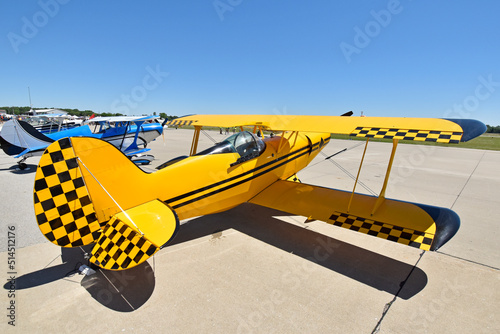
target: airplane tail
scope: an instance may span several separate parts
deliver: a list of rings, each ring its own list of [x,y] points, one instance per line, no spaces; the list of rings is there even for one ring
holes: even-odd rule
[[[28,123],[23,121],[19,121],[14,118],[4,124],[0,132],[2,140],[0,140],[3,151],[8,155],[17,157],[28,149],[32,151],[42,150],[55,140],[53,140],[41,133]]]
[[[176,233],[179,223],[176,213],[164,203],[157,199],[129,195],[134,193],[133,189],[149,177],[136,166],[121,152],[109,143],[94,138],[72,137],[57,140],[47,148],[41,158],[35,175],[34,192],[34,205],[37,223],[41,231],[49,241],[62,247],[76,247],[95,243],[90,261],[103,269],[118,270],[127,269],[142,263],[164,246]]]
[[[6,140],[0,135],[0,146],[4,153],[10,156],[18,155],[18,154],[22,153],[25,149],[23,148],[12,144]]]

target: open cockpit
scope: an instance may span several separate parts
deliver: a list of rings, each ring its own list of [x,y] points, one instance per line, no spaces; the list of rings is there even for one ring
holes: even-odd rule
[[[265,144],[262,139],[258,137],[254,134],[247,131],[243,131],[234,134],[227,138],[221,142],[207,149],[196,154],[196,156],[216,154],[227,153],[238,153],[242,157],[248,157],[250,158],[259,156],[265,149]]]
[[[198,153],[194,154],[194,156],[202,156],[229,153],[236,153],[240,156],[235,163],[236,164],[255,158],[262,154],[265,151],[266,145],[263,140],[253,133],[246,131],[242,131],[232,135],[220,142],[215,144],[215,145]],[[168,161],[157,167],[157,169],[161,169],[187,158],[187,156],[181,156]]]

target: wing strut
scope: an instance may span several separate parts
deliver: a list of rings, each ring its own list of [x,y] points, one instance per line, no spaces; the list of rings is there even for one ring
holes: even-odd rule
[[[385,194],[389,178],[393,163],[399,139],[393,139],[393,146],[385,178],[384,183],[379,196],[376,201],[373,209],[371,213],[372,217],[374,214],[381,204],[385,199]]]
[[[119,149],[122,150],[123,148],[124,141],[125,141],[128,130],[128,128],[130,124],[130,122],[127,122],[125,128],[124,127],[124,132],[121,143]]]
[[[360,173],[363,163],[369,140],[369,137],[367,137],[366,143],[362,157],[360,164],[355,182],[352,193],[351,194],[347,210],[347,213],[349,213],[351,204],[355,191],[356,187],[359,177]]]
[[[260,133],[260,137],[263,138],[264,138],[264,136],[261,126],[254,125],[253,132],[255,134]]]
[[[199,136],[202,126],[195,126],[195,131],[193,137],[192,145],[191,147],[190,156],[192,156],[196,154],[197,153],[197,149],[199,138]]]

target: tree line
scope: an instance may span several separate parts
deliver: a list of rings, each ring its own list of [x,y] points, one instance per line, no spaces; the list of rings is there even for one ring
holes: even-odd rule
[[[490,133],[500,133],[500,126],[493,126],[487,125],[487,131],[485,132]]]
[[[105,112],[101,113],[97,113],[91,110],[83,110],[67,108],[49,108],[52,109],[58,109],[66,112],[70,115],[80,117],[91,117],[92,115],[104,117],[115,116],[126,116],[120,113],[109,113]],[[6,107],[0,107],[0,110],[5,110],[8,114],[13,115],[24,115],[28,113],[31,109],[31,108],[27,106],[23,107],[14,106],[16,107],[8,106],[10,107],[4,106]],[[161,118],[171,120],[177,118],[177,116],[170,115],[170,116],[165,113],[160,113],[159,115]],[[153,115],[156,116],[156,112],[154,112]],[[41,108],[44,109],[50,109],[48,108]]]

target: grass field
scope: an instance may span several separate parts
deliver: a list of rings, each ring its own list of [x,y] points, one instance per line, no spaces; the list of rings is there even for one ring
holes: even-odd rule
[[[452,147],[468,148],[475,149],[496,150],[500,150],[500,134],[487,133],[468,142],[462,142],[458,144],[445,144],[429,142],[407,141],[409,140],[400,141],[400,143],[412,144],[423,145],[432,145]],[[333,134],[331,138],[338,139],[357,140],[361,140],[365,141],[366,139],[362,138],[352,137],[348,135],[337,135]],[[382,142],[393,142],[389,139],[373,139],[373,138],[369,141]]]

